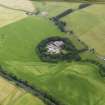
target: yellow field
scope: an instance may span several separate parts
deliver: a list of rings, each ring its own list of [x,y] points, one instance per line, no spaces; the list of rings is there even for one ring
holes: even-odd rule
[[[0,27],[2,27],[9,24],[17,21],[26,17],[27,16],[24,12],[20,11],[18,11],[21,10],[30,11],[30,12],[35,11],[35,6],[33,6],[32,2],[28,0],[0,0]],[[13,11],[13,9],[19,9],[20,10],[14,10]],[[12,10],[11,8],[12,8],[13,8]]]
[[[0,27],[2,27],[13,22],[17,21],[26,17],[26,15],[22,12],[18,11],[20,12],[13,10],[12,10],[2,7],[0,7]]]
[[[26,92],[22,89],[18,87],[17,87],[10,83],[6,80],[4,78],[0,77],[0,105],[44,105],[44,104],[41,100],[34,96],[33,96],[30,94]]]
[[[6,6],[11,7],[17,9],[21,9],[29,11],[34,11],[34,7],[31,1],[27,0],[0,0],[0,4],[2,4]]]

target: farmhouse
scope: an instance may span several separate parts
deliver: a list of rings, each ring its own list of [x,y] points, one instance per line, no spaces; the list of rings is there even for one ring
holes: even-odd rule
[[[62,48],[62,47],[64,44],[64,42],[62,41],[52,41],[47,45],[46,49],[47,47],[47,52],[51,54],[59,54],[61,52]]]

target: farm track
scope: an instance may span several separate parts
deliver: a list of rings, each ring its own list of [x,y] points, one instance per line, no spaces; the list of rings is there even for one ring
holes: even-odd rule
[[[2,72],[4,70],[0,67],[0,76],[8,80],[8,81],[11,81],[11,82],[15,83],[16,86],[18,86],[24,89],[24,90],[32,94],[32,95],[37,96],[39,99],[41,99],[46,105],[64,105],[58,102],[57,100],[54,99],[54,101],[50,99],[46,93],[34,87],[34,89],[33,88],[31,88],[31,85],[26,85],[24,83],[22,83],[14,79],[11,76],[9,76],[9,74],[5,74],[4,72]],[[55,101],[55,102],[54,101]]]

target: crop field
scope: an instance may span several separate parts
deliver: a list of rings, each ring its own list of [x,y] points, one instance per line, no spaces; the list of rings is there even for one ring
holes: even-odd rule
[[[24,15],[23,12],[13,10],[5,8],[0,6],[0,27],[2,27],[6,25],[17,21],[22,19],[26,17],[25,13]]]
[[[31,12],[35,10],[34,6],[33,6],[31,1],[29,0],[0,0],[0,5],[2,5],[16,9],[27,10],[27,11],[31,11]]]
[[[20,20],[26,17],[27,17],[27,16],[24,11],[35,12],[36,11],[35,6],[33,6],[32,2],[28,0],[0,0],[0,27],[3,27],[4,26]]]
[[[93,5],[89,7],[78,11],[72,14],[65,17],[64,17],[63,21],[64,20],[68,23],[68,27],[72,28],[72,29],[79,38],[87,44],[90,48],[94,48],[99,55],[104,56],[105,56],[105,33],[104,35],[105,31],[104,29],[105,25],[105,11],[104,13],[105,5],[103,4],[104,5],[100,4],[102,5],[98,4],[93,4]]]
[[[26,16],[24,12],[8,9],[0,6],[0,12],[4,11],[0,17],[0,21],[1,26],[0,31],[0,65],[7,74],[8,76],[12,75],[20,80],[25,81],[30,85],[41,91],[47,93],[43,96],[49,95],[50,99],[54,100],[60,104],[58,105],[105,105],[105,78],[102,77],[99,72],[100,69],[99,66],[88,62],[79,61],[63,62],[54,63],[42,62],[38,56],[36,49],[37,45],[43,40],[49,37],[56,36],[65,37],[70,39],[73,44],[79,49],[83,47],[79,41],[77,42],[78,38],[91,48],[95,48],[96,52],[104,57],[105,47],[104,49],[105,42],[104,33],[105,21],[104,23],[105,15],[105,11],[104,13],[105,6],[97,4],[92,5],[84,9],[77,10],[78,7],[81,3],[74,3],[60,2],[62,3],[54,2],[42,2],[34,1],[36,2],[31,2],[27,0],[10,0],[10,1],[5,0],[1,0],[0,3],[4,3],[3,5],[6,5],[5,2],[3,1],[7,1],[6,4],[10,3],[10,6],[14,8],[15,7],[20,9],[24,9],[30,11],[35,11],[35,8],[41,12],[37,15],[32,16],[28,15]],[[43,101],[36,96],[34,96],[27,92],[25,90],[14,85],[15,83],[6,80],[0,77],[0,105],[44,105]],[[48,18],[54,16],[66,10],[71,8],[76,9],[77,11],[61,19],[67,22],[67,27],[73,30],[75,36],[71,35],[70,37],[66,35],[66,33],[60,31],[56,25]],[[88,58],[96,57],[94,53],[90,54],[91,52],[87,51],[83,56],[85,60],[85,56]],[[44,12],[48,12],[48,16],[42,16],[41,13]],[[22,5],[24,1],[27,4]],[[5,16],[8,15],[8,18]],[[14,19],[19,18],[16,20]],[[59,104],[54,104],[57,105]]]
[[[8,81],[1,77],[0,78],[0,105],[31,105],[29,104],[34,105],[44,105],[44,104],[41,100],[34,96],[33,96],[22,89],[13,85],[13,84],[8,82]]]

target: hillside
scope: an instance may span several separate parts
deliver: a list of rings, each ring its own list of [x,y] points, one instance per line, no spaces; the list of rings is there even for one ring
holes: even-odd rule
[[[64,37],[64,33],[60,32],[57,27],[55,27],[53,23],[50,21],[41,17],[29,17],[27,18],[7,26],[0,29],[0,33],[4,39],[3,43],[1,45],[1,49],[2,49],[0,53],[1,62],[2,66],[6,72],[10,74],[11,73],[19,78],[23,80],[27,80],[31,85],[37,87],[39,90],[44,91],[49,95],[50,95],[55,99],[61,103],[65,105],[77,105],[78,103],[82,105],[85,103],[89,105],[97,103],[98,100],[99,104],[104,103],[104,79],[100,76],[99,72],[99,68],[95,65],[87,63],[77,62],[72,62],[66,63],[68,62],[62,62],[57,64],[43,63],[35,52],[35,48],[41,40],[46,38],[46,37],[59,35]]]
[[[52,2],[37,2],[32,1],[27,9],[30,11],[30,5],[33,6],[32,9],[36,7],[39,12],[36,14],[27,15],[26,12],[22,11],[14,10],[1,7],[2,9],[8,12],[10,19],[6,18],[5,12],[3,16],[5,17],[3,25],[1,25],[0,32],[0,71],[1,75],[4,75],[8,77],[6,81],[0,76],[0,101],[1,105],[45,105],[43,104],[49,105],[48,100],[54,105],[105,105],[105,77],[104,79],[105,73],[104,68],[105,62],[103,59],[101,60],[97,57],[103,57],[105,50],[104,46],[105,44],[104,32],[105,20],[104,22],[105,15],[104,8],[105,10],[105,5],[99,4],[94,4],[86,8],[82,9],[77,9],[82,3]],[[41,41],[55,36],[65,38],[69,40],[80,56],[82,58],[78,60],[71,60],[55,62],[51,63],[52,62],[43,62],[40,58],[37,52],[37,47]],[[76,11],[60,19],[60,21],[66,22],[66,27],[71,33],[62,32],[58,26],[51,19],[51,18],[68,9],[72,9]],[[11,21],[16,17],[20,16],[21,18],[14,21]],[[103,75],[99,72],[103,69]],[[23,89],[18,87],[22,84]],[[48,14],[43,16],[43,12]],[[12,78],[11,83],[8,78]],[[1,15],[0,20],[4,19]],[[16,6],[20,8],[23,5],[17,6]],[[16,95],[16,99],[12,96]],[[39,93],[36,96],[35,92]],[[18,0],[17,3],[21,3]],[[15,17],[14,14],[18,14]],[[95,49],[92,51],[89,49]],[[84,50],[81,53],[80,50]],[[70,45],[66,48],[71,47]],[[83,49],[89,47],[85,50]],[[31,1],[27,1],[28,3]],[[3,0],[2,1],[4,4]],[[68,52],[63,52],[66,53]],[[47,57],[49,56],[44,56]]]

